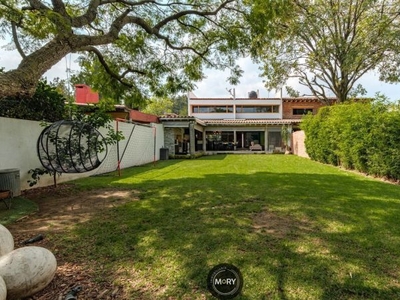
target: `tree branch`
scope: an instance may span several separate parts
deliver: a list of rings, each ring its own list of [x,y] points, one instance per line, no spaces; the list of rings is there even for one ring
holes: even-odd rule
[[[201,7],[200,5],[184,3],[182,2],[176,2],[160,3],[154,0],[145,0],[133,2],[134,1],[120,0],[103,0],[100,5],[111,4],[115,3],[119,3],[124,4],[130,6],[140,6],[140,5],[152,3],[157,5],[160,6],[168,7],[176,5],[180,5],[194,7]]]
[[[39,0],[29,0],[30,7],[24,8],[22,9],[33,10],[31,9],[35,10],[44,11],[50,10],[50,8],[44,4]]]
[[[150,26],[144,19],[137,17],[131,16],[127,16],[124,21],[123,20],[121,24],[122,26],[127,23],[135,24],[139,26],[143,29],[149,34],[153,35],[160,39],[165,41],[166,45],[171,49],[176,50],[190,50],[202,57],[204,57],[206,53],[207,53],[209,49],[207,48],[204,52],[200,52],[195,49],[195,48],[187,46],[177,46],[173,45],[168,37],[163,35],[160,33],[158,28],[154,27],[150,27]],[[119,28],[116,24],[115,29],[115,33]]]
[[[130,6],[138,6],[149,3],[156,3],[156,1],[152,0],[147,0],[132,2],[134,1],[116,0],[103,0],[105,1],[100,1],[100,5],[111,4],[115,3],[119,3],[124,4]]]
[[[128,73],[135,73],[143,75],[146,75],[146,72],[138,70],[130,69],[128,69],[125,71],[120,75],[111,70],[111,69],[105,60],[101,52],[96,48],[91,46],[86,46],[88,47],[83,47],[78,50],[82,51],[86,51],[94,53],[97,57],[99,61],[104,68],[105,70],[110,76],[118,81],[123,85],[129,88],[133,88],[135,86],[125,81],[124,78]]]
[[[97,15],[97,10],[101,3],[101,1],[99,0],[91,0],[89,4],[88,8],[84,14],[80,16],[72,18],[71,23],[73,27],[78,28],[82,27],[91,23],[96,19]]]
[[[70,17],[67,12],[65,6],[64,2],[61,0],[52,0],[53,8],[54,8],[53,10],[58,13],[62,16],[67,19],[71,18]]]
[[[17,27],[15,22],[11,22],[12,30],[12,32],[13,40],[17,50],[23,59],[24,57],[25,59],[26,55],[23,50],[19,42],[18,35],[17,36],[17,31],[16,27]]]
[[[236,1],[234,0],[227,0],[224,2],[218,7],[213,11],[206,11],[188,10],[179,12],[168,17],[163,20],[154,26],[155,29],[159,29],[167,24],[172,21],[180,18],[187,15],[193,15],[204,16],[217,15],[219,11],[226,7],[229,3]]]

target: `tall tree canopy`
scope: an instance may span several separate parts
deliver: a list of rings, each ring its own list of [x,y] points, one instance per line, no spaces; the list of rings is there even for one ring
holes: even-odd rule
[[[381,79],[393,82],[399,81],[400,67],[399,43],[400,39],[400,1],[396,0],[286,0],[280,1],[254,0],[252,7],[252,23],[253,33],[252,54],[263,64],[263,74],[266,78],[266,87],[271,89],[283,86],[290,77],[297,77],[300,83],[310,89],[313,95],[318,97],[323,101],[327,101],[329,93],[333,93],[340,102],[345,101],[356,87],[356,82],[367,72],[371,70],[380,71]],[[276,18],[268,18],[272,11],[279,11],[280,15]]]
[[[158,0],[0,0],[0,37],[12,36],[15,47],[23,58],[17,69],[0,74],[0,98],[33,93],[36,85],[42,75],[67,54],[75,52],[86,53],[81,59],[82,64],[90,65],[91,70],[102,76],[96,68],[101,65],[115,82],[123,85],[131,93],[151,92],[160,95],[167,89],[174,91],[189,89],[193,81],[202,79],[204,67],[229,68],[233,71],[231,79],[234,83],[241,72],[235,65],[235,61],[247,39],[243,22],[243,5],[241,0]]]

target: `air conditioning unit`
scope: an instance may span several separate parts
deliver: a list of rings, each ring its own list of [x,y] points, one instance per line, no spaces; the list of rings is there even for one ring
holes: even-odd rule
[[[0,171],[0,190],[11,190],[13,194],[14,197],[19,195],[21,194],[20,183],[20,173],[19,169],[3,169],[1,170]]]

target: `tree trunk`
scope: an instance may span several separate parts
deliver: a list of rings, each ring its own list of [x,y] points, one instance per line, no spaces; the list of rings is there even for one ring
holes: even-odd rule
[[[26,96],[31,96],[35,93],[36,86],[42,75],[69,53],[72,51],[71,45],[65,41],[58,39],[54,39],[38,50],[30,54],[23,59],[17,69],[0,74],[0,99],[7,97]]]

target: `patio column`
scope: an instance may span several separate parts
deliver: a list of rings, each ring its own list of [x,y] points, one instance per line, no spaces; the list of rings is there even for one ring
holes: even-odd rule
[[[206,152],[207,143],[206,136],[206,130],[207,129],[203,128],[203,152]]]
[[[268,133],[268,125],[266,125],[264,134],[265,142],[265,153],[268,153],[269,152],[269,148]]]
[[[290,133],[289,139],[288,141],[288,145],[292,151],[292,141],[293,133],[292,135],[293,131],[293,127],[292,124],[289,124],[288,126],[288,130]]]
[[[189,152],[190,155],[194,155],[195,153],[195,131],[194,124],[195,123],[191,122],[189,124],[189,141],[190,145]]]
[[[237,143],[236,130],[234,130],[234,151],[238,150],[237,149],[237,145],[236,147]]]

